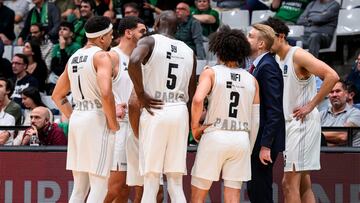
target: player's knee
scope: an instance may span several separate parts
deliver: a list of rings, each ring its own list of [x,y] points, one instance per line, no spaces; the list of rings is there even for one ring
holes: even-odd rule
[[[238,181],[224,180],[224,186],[230,188],[234,189],[238,189],[240,190],[242,185],[242,181]]]
[[[212,184],[212,181],[200,178],[193,176],[192,175],[191,184],[192,185],[202,190],[209,190]]]

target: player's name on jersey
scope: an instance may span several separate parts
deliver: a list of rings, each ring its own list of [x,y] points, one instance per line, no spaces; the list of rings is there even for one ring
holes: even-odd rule
[[[242,122],[237,120],[227,119],[216,118],[216,119],[213,125],[214,127],[222,130],[235,131],[249,131],[249,127],[248,122]]]
[[[100,100],[96,99],[92,100],[87,100],[77,101],[75,104],[75,108],[73,109],[80,111],[85,111],[97,109],[101,109],[102,108],[102,104],[101,104]]]
[[[239,81],[239,83],[241,79],[241,75],[236,73],[230,73],[231,79],[231,80],[235,81]]]
[[[182,93],[168,92],[164,92],[156,91],[155,94],[155,98],[158,99],[159,99],[166,103],[171,103],[182,102],[186,102],[185,99],[185,95]]]
[[[72,59],[71,64],[78,64],[84,62],[86,62],[88,57],[89,56],[85,55],[83,56],[76,56]]]

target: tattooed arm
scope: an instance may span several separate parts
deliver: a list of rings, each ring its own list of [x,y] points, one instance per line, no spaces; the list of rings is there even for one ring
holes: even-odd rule
[[[70,90],[70,83],[68,75],[67,70],[68,67],[66,66],[64,71],[59,78],[56,85],[54,90],[52,94],[52,98],[56,105],[62,113],[63,114],[69,119],[72,112],[72,107],[67,98],[68,97],[66,97]]]

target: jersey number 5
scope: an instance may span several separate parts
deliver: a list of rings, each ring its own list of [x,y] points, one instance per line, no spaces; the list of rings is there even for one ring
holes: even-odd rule
[[[176,85],[176,81],[177,79],[176,75],[172,73],[173,68],[178,68],[178,64],[169,63],[168,72],[168,79],[166,85],[168,89],[172,90],[174,89]]]
[[[236,109],[239,103],[240,94],[238,92],[234,92],[234,91],[230,93],[230,99],[231,101],[229,105],[229,117],[237,118],[237,116],[238,110]]]

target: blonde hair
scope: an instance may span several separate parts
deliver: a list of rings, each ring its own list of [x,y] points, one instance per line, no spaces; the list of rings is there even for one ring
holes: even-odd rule
[[[253,28],[259,31],[259,38],[265,42],[265,46],[266,50],[270,50],[274,42],[275,36],[275,32],[270,26],[262,24],[256,24],[252,25]]]

